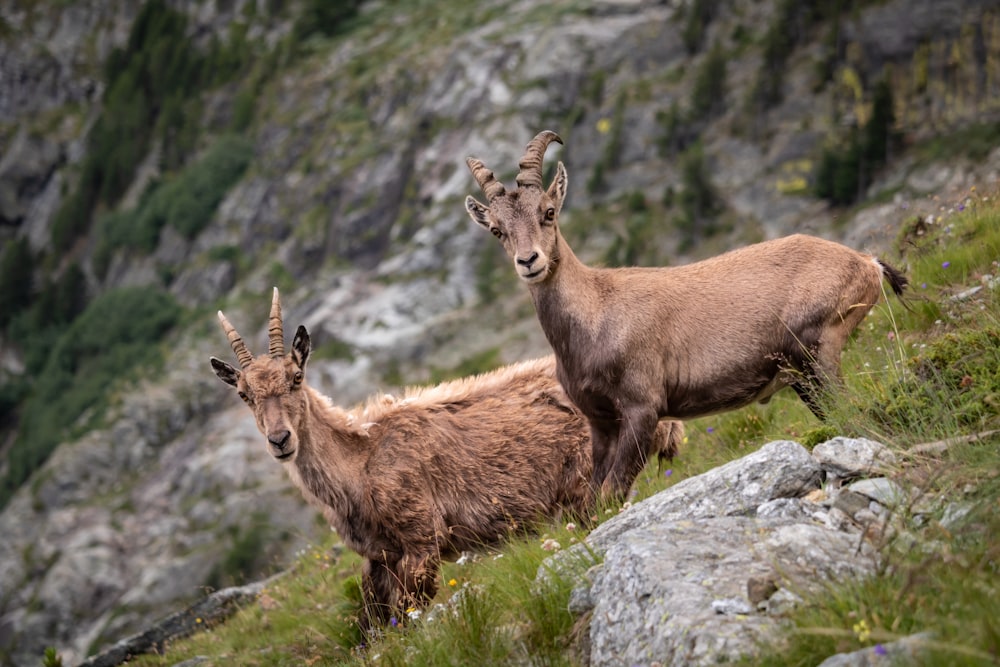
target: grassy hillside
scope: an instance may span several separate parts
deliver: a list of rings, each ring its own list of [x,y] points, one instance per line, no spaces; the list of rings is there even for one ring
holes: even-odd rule
[[[875,438],[894,448],[901,462],[898,479],[923,491],[931,507],[908,507],[897,519],[895,531],[877,542],[884,556],[881,574],[868,581],[847,582],[805,603],[790,620],[786,644],[766,648],[764,657],[753,664],[814,665],[830,654],[886,642],[918,632],[931,631],[932,638],[924,664],[994,664],[1000,651],[1000,558],[1000,434],[970,441],[942,440],[1000,429],[1000,288],[986,286],[1000,274],[1000,208],[994,192],[985,197],[973,189],[958,201],[944,203],[936,220],[902,220],[897,259],[913,283],[906,310],[894,298],[874,310],[845,352],[846,393],[829,399],[830,422],[820,425],[792,395],[780,395],[770,404],[688,423],[687,446],[669,471],[650,465],[640,478],[632,502],[779,438],[791,438],[811,446],[837,433]],[[539,536],[515,541],[499,553],[479,555],[472,563],[445,565],[438,602],[461,595],[448,613],[424,613],[423,618],[388,628],[379,642],[359,652],[353,621],[359,602],[359,558],[330,539],[302,553],[292,571],[229,621],[167,647],[166,655],[137,659],[139,665],[169,665],[199,655],[213,664],[280,665],[388,665],[523,664],[528,657],[539,664],[576,665],[575,638],[585,630],[566,609],[571,583],[569,573],[553,576],[549,588],[539,588],[534,579],[554,540],[564,547],[584,537],[581,528],[566,524],[544,526]],[[947,528],[938,520],[949,503],[968,512],[964,520]],[[619,507],[600,508],[599,519],[614,515]]]

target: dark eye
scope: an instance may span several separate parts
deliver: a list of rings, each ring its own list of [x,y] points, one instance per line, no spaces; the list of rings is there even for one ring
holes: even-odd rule
[[[242,400],[246,403],[250,403],[250,400],[247,394],[239,390],[238,394],[241,399]]]
[[[498,239],[502,239],[503,236],[503,232],[497,227],[492,227],[491,230],[492,234]]]
[[[544,216],[545,220],[550,222],[555,219],[556,212],[554,207],[549,207],[545,212]]]
[[[303,371],[296,371],[293,376],[293,384],[297,385],[301,384],[304,378]]]

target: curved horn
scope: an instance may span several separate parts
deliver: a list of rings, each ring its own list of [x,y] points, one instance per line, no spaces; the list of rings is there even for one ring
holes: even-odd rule
[[[246,368],[252,362],[253,358],[242,338],[220,310],[218,316],[223,329],[242,368]]]
[[[532,187],[542,188],[542,164],[545,152],[549,144],[554,141],[563,144],[562,139],[554,132],[547,129],[537,134],[527,145],[524,154],[519,163],[520,171],[516,179],[518,187]]]
[[[281,356],[284,354],[283,343],[283,332],[280,299],[278,288],[274,287],[268,328],[269,346],[269,354],[273,356]]]
[[[488,203],[496,197],[504,194],[506,190],[502,182],[496,179],[493,171],[487,168],[483,162],[475,158],[469,157],[466,162],[472,174],[486,195]]]

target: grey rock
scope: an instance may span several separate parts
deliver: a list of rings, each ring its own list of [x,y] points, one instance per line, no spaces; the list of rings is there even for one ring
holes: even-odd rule
[[[587,542],[600,551],[629,530],[673,520],[756,514],[759,505],[777,498],[793,498],[819,487],[821,474],[818,466],[805,448],[791,441],[777,441],[766,444],[754,453],[701,475],[685,480],[633,506],[630,511],[604,523],[591,533]]]
[[[930,632],[919,633],[890,643],[881,644],[848,653],[843,653],[832,656],[822,661],[817,667],[874,667],[889,664],[912,664],[919,659],[924,645],[933,638]]]
[[[888,508],[896,508],[906,504],[909,500],[909,495],[898,483],[886,478],[874,478],[856,481],[848,486],[848,490],[854,493],[863,495]]]
[[[868,511],[870,501],[869,497],[852,491],[848,489],[844,489],[838,493],[833,503],[833,507],[842,511],[853,518],[859,511],[863,510]]]
[[[782,564],[782,568],[776,568],[783,576],[811,585],[817,575],[825,580],[840,580],[846,578],[860,578],[874,573],[878,560],[878,554],[869,543],[863,540],[860,533],[834,532],[820,525],[794,523],[778,526],[763,539],[768,553]]]
[[[714,611],[718,614],[745,615],[753,613],[754,608],[750,602],[741,598],[728,598],[713,600],[711,604]]]
[[[892,469],[896,464],[896,457],[885,445],[865,438],[851,438],[839,436],[816,446],[813,450],[813,455],[825,471],[831,472],[841,477],[858,477],[884,473]]]
[[[590,613],[588,644],[591,665],[647,664],[656,661],[664,665],[702,665],[752,655],[761,642],[778,635],[780,619],[801,600],[800,592],[817,591],[828,581],[869,576],[876,570],[877,554],[845,517],[844,532],[816,523],[797,498],[781,498],[780,493],[795,495],[817,484],[818,466],[801,446],[785,441],[766,444],[761,450],[660,492],[601,524],[584,542],[549,558],[539,572],[539,581],[555,572],[572,577],[572,563],[603,552],[603,562],[582,574],[579,565],[570,604],[575,613]],[[761,483],[762,473],[779,468],[798,482],[786,486]],[[685,511],[684,502],[695,505]]]
[[[43,192],[57,167],[65,159],[60,145],[54,141],[43,136],[31,134],[22,129],[15,137],[5,152],[0,153],[0,225],[18,225],[27,216],[33,201]]]
[[[962,524],[965,519],[969,516],[973,508],[971,505],[964,503],[949,503],[945,507],[939,523],[946,528],[952,529]]]
[[[792,614],[803,602],[802,597],[787,589],[781,588],[776,591],[763,605],[766,614],[773,617],[786,617]]]
[[[977,285],[956,294],[950,297],[950,300],[958,302],[967,300],[974,296],[983,289],[983,285]]]
[[[755,515],[759,518],[779,518],[798,521],[807,521],[813,518],[818,506],[812,503],[808,503],[811,507],[807,509],[807,502],[799,498],[777,498],[766,502],[757,507]]]
[[[776,625],[764,616],[750,616],[744,619],[715,613],[711,602],[721,598],[737,598],[743,594],[741,583],[748,574],[766,575],[770,568],[768,564],[754,559],[752,552],[761,522],[743,517],[723,517],[639,528],[622,535],[605,555],[604,565],[595,576],[591,596],[596,602],[590,621],[590,665],[595,666],[660,662],[665,665],[711,664],[721,660],[737,658],[775,631]]]
[[[874,562],[870,549],[854,561],[855,542],[849,535],[837,534],[820,527],[736,516],[677,521],[635,528],[623,534],[606,550],[603,566],[594,571],[589,597],[594,604],[590,620],[590,664],[596,666],[659,662],[665,665],[692,665],[711,664],[752,654],[759,641],[767,641],[780,631],[776,616],[785,611],[780,605],[788,601],[775,593],[768,599],[768,615],[753,614],[753,607],[745,598],[747,577],[766,579],[780,571],[783,590],[809,590],[832,578],[871,574]]]

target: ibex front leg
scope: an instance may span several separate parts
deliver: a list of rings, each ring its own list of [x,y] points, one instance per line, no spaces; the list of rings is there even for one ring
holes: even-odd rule
[[[620,501],[625,499],[633,482],[645,466],[651,451],[654,435],[658,422],[658,417],[655,412],[643,406],[627,407],[622,410],[616,438],[611,453],[611,462],[602,484],[602,495]]]

